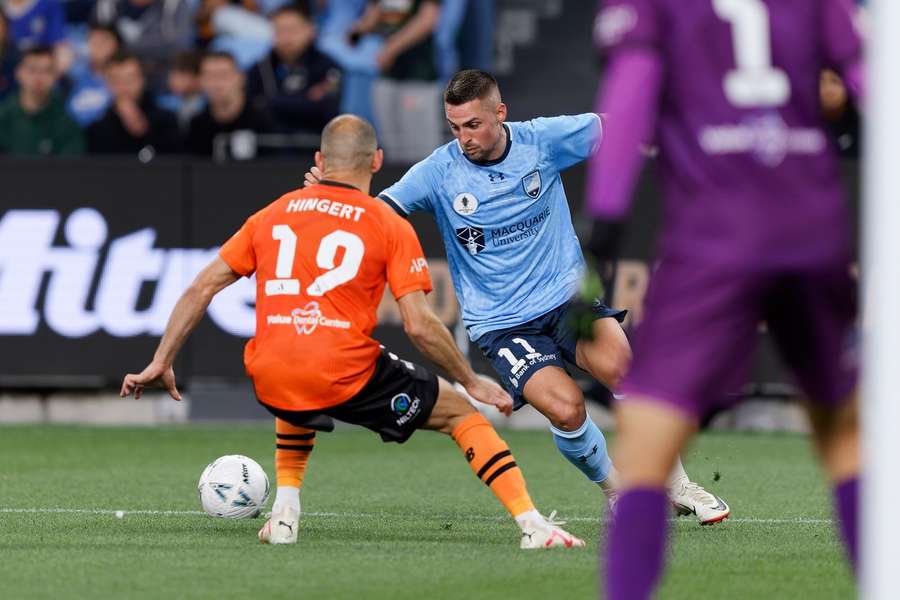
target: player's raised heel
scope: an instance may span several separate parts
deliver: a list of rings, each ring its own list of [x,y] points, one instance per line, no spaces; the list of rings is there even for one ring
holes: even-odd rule
[[[669,497],[677,513],[682,516],[694,514],[701,525],[710,525],[727,519],[730,515],[730,508],[721,498],[707,491],[701,486],[685,478],[676,482],[668,491]]]
[[[295,544],[297,540],[299,521],[299,511],[294,508],[284,508],[272,513],[268,520],[258,532],[258,537],[261,543],[268,544]]]
[[[549,517],[526,521],[522,526],[522,536],[520,546],[522,550],[539,549],[547,549],[557,547],[569,548],[585,546],[585,542],[579,538],[558,527],[565,522],[554,520],[557,511],[553,511]]]

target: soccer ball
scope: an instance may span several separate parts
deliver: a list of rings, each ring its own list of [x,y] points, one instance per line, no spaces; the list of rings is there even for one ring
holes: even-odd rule
[[[252,459],[242,455],[227,455],[219,458],[205,468],[198,482],[198,493],[203,510],[211,516],[226,518],[250,518],[258,516],[269,495],[269,483],[267,475],[260,465]]]

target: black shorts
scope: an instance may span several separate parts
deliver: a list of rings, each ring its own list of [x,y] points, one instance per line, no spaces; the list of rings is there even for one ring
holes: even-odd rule
[[[364,387],[355,395],[344,403],[316,411],[291,411],[275,408],[262,403],[270,413],[293,425],[323,431],[332,431],[334,427],[333,419],[367,428],[380,434],[385,442],[404,442],[427,421],[437,401],[439,388],[437,377],[425,368],[400,358],[383,348],[382,353],[377,360],[374,374]]]
[[[523,391],[526,384],[535,373],[544,367],[555,366],[567,370],[566,363],[576,365],[577,336],[570,324],[570,304],[566,303],[529,322],[505,329],[486,332],[476,342],[499,376],[501,382],[514,401],[514,409],[517,410],[526,404]],[[611,308],[596,299],[592,307],[595,319],[612,318],[620,323],[624,321],[627,311]]]

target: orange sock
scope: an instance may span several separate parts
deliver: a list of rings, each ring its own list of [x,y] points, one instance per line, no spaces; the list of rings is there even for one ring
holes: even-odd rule
[[[275,459],[277,487],[300,487],[303,481],[309,456],[314,447],[315,441],[315,430],[294,426],[281,419],[275,418],[276,444]]]
[[[510,513],[514,517],[535,508],[526,488],[525,480],[507,445],[499,436],[488,420],[479,413],[475,413],[462,421],[451,433],[452,438],[464,453],[472,470],[491,490],[498,499]]]

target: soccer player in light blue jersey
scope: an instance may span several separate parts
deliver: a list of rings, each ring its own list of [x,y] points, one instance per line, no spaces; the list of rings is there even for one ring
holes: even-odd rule
[[[411,168],[399,181],[378,195],[403,216],[422,209],[435,217],[444,242],[452,278],[468,334],[488,358],[519,409],[527,402],[547,417],[559,452],[614,501],[617,481],[604,436],[586,412],[583,393],[567,371],[567,364],[575,364],[615,391],[630,362],[630,347],[620,324],[626,312],[612,309],[598,301],[594,303],[593,344],[579,342],[570,322],[569,303],[578,290],[586,266],[574,229],[560,172],[588,158],[600,143],[602,124],[596,113],[538,119],[525,122],[506,122],[507,110],[494,77],[478,69],[458,72],[449,83],[444,97],[446,116],[456,140],[441,147]],[[696,514],[701,523],[716,520],[728,506],[689,480],[679,462],[673,475],[671,499],[678,509]],[[306,179],[316,181],[315,170]]]

